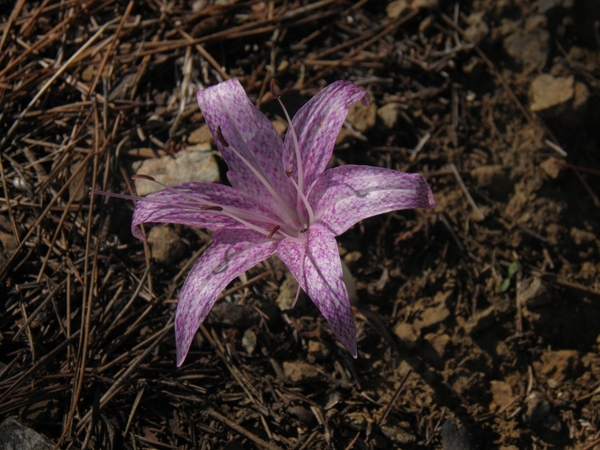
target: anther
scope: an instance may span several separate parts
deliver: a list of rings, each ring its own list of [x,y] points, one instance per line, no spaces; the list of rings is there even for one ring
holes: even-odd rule
[[[291,177],[292,173],[292,169],[290,168],[286,170],[285,173],[288,177]]]
[[[203,210],[218,211],[223,211],[223,208],[219,206],[203,206],[199,209]]]
[[[135,180],[140,179],[156,182],[155,178],[151,176],[143,174],[136,174],[132,176],[131,179]]]
[[[217,128],[217,136],[219,140],[220,143],[225,147],[229,147],[229,144],[225,139],[222,133],[221,128],[219,125]]]
[[[275,79],[273,78],[270,83],[270,92],[274,99],[278,99],[281,97],[277,94],[275,84]]]
[[[271,231],[270,232],[268,236],[269,239],[272,238],[275,233],[281,228],[279,225],[275,225]]]

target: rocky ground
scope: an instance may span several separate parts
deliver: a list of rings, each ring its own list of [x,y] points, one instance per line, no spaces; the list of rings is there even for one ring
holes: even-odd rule
[[[52,0],[41,3],[23,0],[1,9],[0,72],[1,116],[0,275],[5,306],[0,313],[0,421],[2,439],[23,424],[60,448],[303,449],[600,449],[600,151],[599,147],[600,7],[595,0],[349,1],[197,1]],[[153,189],[142,180],[130,181],[133,173],[151,174],[169,185],[189,180],[226,181],[226,168],[195,104],[195,90],[235,76],[283,135],[288,127],[268,88],[273,77],[291,114],[326,84],[341,78],[352,81],[370,93],[372,105],[352,107],[330,164],[365,164],[424,174],[431,185],[438,205],[434,210],[399,211],[366,220],[339,237],[340,254],[355,278],[359,357],[355,361],[343,350],[310,300],[304,298],[290,311],[297,285],[280,261],[273,258],[247,272],[227,289],[199,333],[185,364],[177,370],[172,322],[178,292],[188,270],[211,242],[209,231],[170,225],[146,226],[147,242],[130,236],[132,202],[88,195],[88,187],[119,193],[145,195]]]

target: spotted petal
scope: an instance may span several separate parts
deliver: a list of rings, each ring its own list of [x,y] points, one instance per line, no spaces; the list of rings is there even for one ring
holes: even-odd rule
[[[314,208],[317,221],[329,229],[335,236],[344,232],[359,221],[372,216],[395,210],[418,208],[432,208],[436,206],[431,190],[423,176],[419,174],[403,173],[388,169],[375,167],[346,165],[328,170],[319,177],[309,195],[309,200]]]
[[[338,81],[329,85],[313,97],[297,112],[292,121],[293,126],[297,134],[302,161],[304,193],[308,191],[316,179],[326,168],[334,148],[337,137],[347,115],[349,106],[359,101],[366,105],[369,101],[368,94],[351,83],[346,81]],[[284,145],[283,164],[286,169],[292,169],[292,176],[294,180],[298,179],[295,148],[292,134],[288,131],[286,135]]]
[[[132,221],[132,234],[139,239],[143,238],[138,226],[142,223],[151,222],[174,223],[203,228],[228,228],[241,229],[247,227],[239,222],[221,213],[209,210],[201,210],[202,206],[208,206],[213,205],[235,211],[237,216],[247,220],[251,223],[257,223],[268,224],[262,228],[271,229],[279,220],[270,210],[243,192],[224,185],[209,183],[192,182],[174,186],[169,189],[164,189],[148,195],[137,202]]]
[[[232,79],[197,92],[197,100],[204,117],[229,168],[227,176],[233,187],[242,190],[270,207],[281,207],[291,203],[295,198],[293,187],[281,163],[281,157],[283,146],[282,140],[267,117],[252,104],[238,80]],[[217,132],[218,127],[228,146],[224,146]],[[238,152],[250,165],[246,164],[232,149]],[[271,188],[264,185],[267,180]],[[276,197],[283,199],[278,201]]]
[[[337,243],[333,234],[323,226],[315,224],[300,238],[282,240],[277,249],[277,253],[280,258],[287,266],[298,281],[301,287],[313,301],[326,319],[336,336],[353,357],[357,358],[356,330],[352,315],[351,306],[347,290],[342,280],[343,274]]]
[[[181,290],[175,318],[175,326],[177,353],[177,366],[181,366],[186,357],[195,333],[203,322],[216,301],[220,293],[231,281],[244,272],[270,256],[276,251],[277,241],[268,239],[258,233],[248,230],[218,230],[213,235],[215,242],[196,263],[190,272]]]

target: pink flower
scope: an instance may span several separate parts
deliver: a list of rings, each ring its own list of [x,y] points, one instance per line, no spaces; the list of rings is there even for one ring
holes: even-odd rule
[[[267,117],[254,106],[237,80],[233,79],[198,92],[197,99],[206,121],[229,168],[228,176],[231,186],[208,183],[188,183],[167,188],[149,195],[136,203],[131,230],[136,237],[142,237],[137,225],[147,222],[167,222],[214,229],[213,243],[190,271],[180,293],[175,322],[178,367],[183,363],[195,334],[213,306],[218,296],[230,282],[247,270],[274,254],[278,255],[325,317],[336,336],[353,356],[357,356],[356,331],[347,290],[342,280],[342,266],[335,237],[365,218],[394,210],[414,208],[431,208],[436,205],[430,189],[423,176],[374,167],[348,165],[326,170],[338,134],[347,114],[347,106],[360,101],[368,103],[368,95],[350,82],[340,81],[331,84],[311,99],[296,115],[283,142]]]

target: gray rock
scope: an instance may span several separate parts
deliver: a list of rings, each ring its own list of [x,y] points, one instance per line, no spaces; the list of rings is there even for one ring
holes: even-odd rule
[[[217,162],[210,152],[205,151],[207,147],[200,144],[198,147],[191,147],[184,151],[180,151],[174,156],[167,156],[134,163],[133,168],[137,174],[142,174],[151,176],[164,185],[171,186],[188,182],[220,182],[220,177]],[[144,196],[162,189],[160,185],[151,181],[143,179],[136,179],[135,183],[137,195]]]
[[[55,446],[38,433],[22,424],[13,417],[9,417],[0,424],[0,450],[52,450]]]

